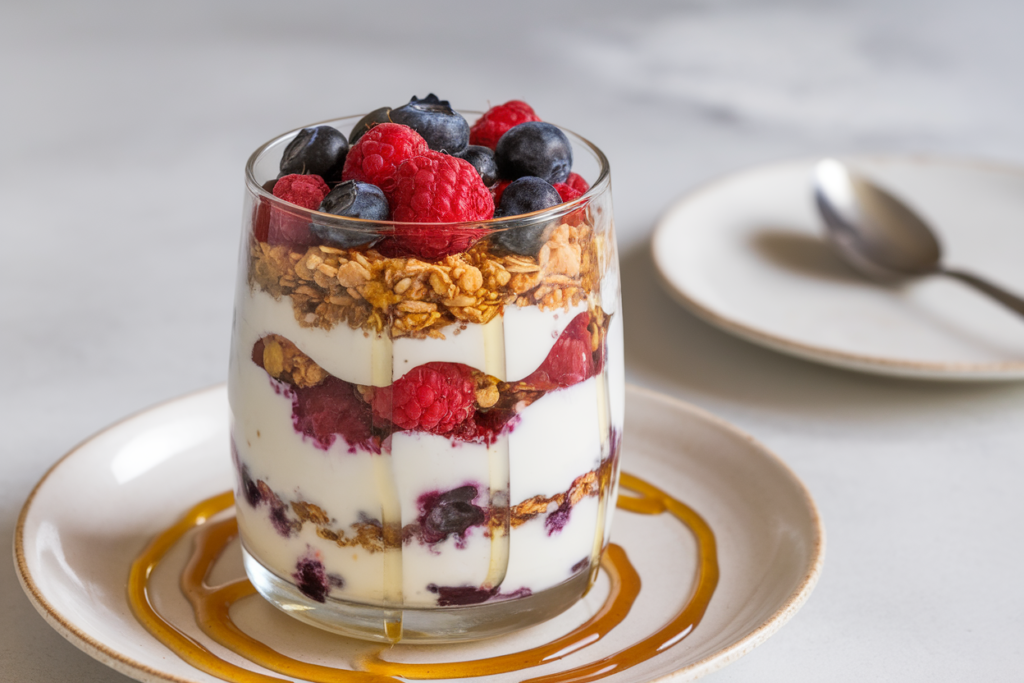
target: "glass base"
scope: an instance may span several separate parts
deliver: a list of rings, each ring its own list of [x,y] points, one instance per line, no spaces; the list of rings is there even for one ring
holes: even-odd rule
[[[477,640],[498,636],[535,625],[559,615],[573,605],[589,588],[590,572],[586,569],[565,582],[545,591],[525,597],[467,606],[395,609],[352,602],[328,597],[324,603],[314,601],[299,591],[294,584],[274,574],[242,548],[245,571],[256,590],[272,604],[294,618],[325,630],[360,639],[393,643],[450,643]]]

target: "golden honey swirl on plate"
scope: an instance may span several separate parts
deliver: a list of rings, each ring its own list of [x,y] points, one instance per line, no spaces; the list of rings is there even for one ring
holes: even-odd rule
[[[239,683],[282,682],[281,678],[254,672],[226,661],[164,619],[153,606],[148,593],[148,578],[166,553],[193,528],[199,527],[193,553],[182,574],[180,586],[194,609],[197,624],[210,639],[263,668],[283,675],[315,682],[398,683],[396,677],[417,680],[466,678],[519,671],[551,663],[600,641],[625,619],[641,590],[641,579],[622,548],[610,543],[600,563],[609,578],[610,590],[601,608],[583,624],[551,642],[519,652],[463,662],[409,664],[385,661],[378,655],[358,660],[359,671],[309,664],[280,653],[242,631],[232,620],[228,610],[236,602],[257,592],[245,577],[219,586],[209,586],[206,581],[222,552],[238,533],[235,517],[209,523],[210,518],[234,505],[230,490],[201,502],[153,540],[132,564],[128,586],[129,603],[135,616],[147,630],[189,664],[218,678]],[[691,530],[698,544],[698,566],[695,586],[688,602],[667,624],[634,645],[579,667],[527,680],[526,683],[580,683],[597,680],[629,668],[658,655],[687,637],[702,620],[719,579],[715,538],[708,524],[689,506],[639,478],[623,473],[620,485],[638,496],[619,495],[617,507],[643,516],[669,513]]]

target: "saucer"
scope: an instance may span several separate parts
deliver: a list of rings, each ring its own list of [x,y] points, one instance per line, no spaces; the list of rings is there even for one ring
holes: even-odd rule
[[[118,671],[141,681],[213,682],[220,680],[188,665],[147,632],[131,614],[126,589],[129,566],[153,536],[175,522],[191,505],[234,487],[228,443],[228,408],[225,388],[220,386],[158,405],[107,428],[65,455],[39,482],[21,512],[15,536],[15,560],[22,587],[42,617],[74,645]],[[808,598],[821,572],[825,535],[815,505],[801,482],[776,456],[742,432],[693,406],[635,387],[628,388],[622,470],[653,483],[700,513],[717,537],[720,580],[704,618],[687,637],[648,660],[616,675],[615,680],[634,682],[692,680],[728,664],[766,640],[795,614]],[[556,662],[523,672],[485,677],[489,681],[513,681],[577,667],[617,651],[647,637],[688,600],[697,566],[696,546],[687,529],[663,516],[640,515],[617,509],[611,540],[624,548],[641,576],[642,590],[626,620],[603,639]],[[240,626],[287,656],[343,669],[356,658],[380,650],[379,645],[350,640],[301,624],[253,595],[236,605],[231,615]],[[608,581],[602,576],[591,592],[567,612],[544,624],[501,638],[451,646],[395,646],[386,657],[409,662],[478,659],[551,641],[590,617],[602,604]],[[177,583],[191,548],[191,535],[175,545],[149,579],[153,605],[178,628],[232,664],[276,676],[209,640],[199,629]],[[235,540],[214,568],[211,579],[218,583],[243,576],[240,548]]]
[[[824,229],[813,202],[811,179],[815,160],[796,160],[743,170],[698,188],[674,204],[659,222],[652,243],[653,255],[663,286],[677,301],[704,320],[741,338],[797,357],[863,372],[937,380],[1024,380],[1024,318],[964,284],[942,276],[923,277],[900,287],[886,287],[867,281],[839,260],[824,241]],[[862,156],[842,160],[906,201],[936,229],[942,243],[944,264],[984,276],[1024,296],[1024,273],[1018,256],[1024,252],[1024,169],[987,163],[900,156]]]

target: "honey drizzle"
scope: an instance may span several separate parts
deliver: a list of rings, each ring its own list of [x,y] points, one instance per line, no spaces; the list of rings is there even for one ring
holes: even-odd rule
[[[503,514],[489,524],[491,551],[487,573],[481,587],[487,589],[497,589],[505,579],[510,557],[510,533],[511,513],[510,486],[511,468],[508,433],[503,430],[487,448],[489,497],[488,504],[491,510],[501,510]],[[485,361],[485,373],[504,381],[507,375],[504,329],[504,316],[497,316],[483,326]]]
[[[197,669],[222,679],[239,683],[275,683],[281,679],[253,672],[234,665],[218,657],[198,642],[172,625],[160,616],[153,607],[148,594],[148,579],[155,567],[171,548],[193,527],[204,524],[212,516],[230,507],[234,501],[233,493],[229,491],[199,503],[187,512],[179,521],[156,537],[143,551],[131,566],[128,583],[129,604],[135,617],[148,631],[185,661]]]
[[[230,608],[236,601],[257,593],[248,579],[243,578],[215,587],[211,587],[205,582],[226,545],[238,535],[237,518],[230,518],[206,526],[197,533],[194,551],[181,576],[181,587],[193,608],[197,623],[205,634],[218,643],[264,668],[287,676],[325,683],[348,681],[360,683],[394,683],[394,678],[370,673],[337,669],[299,661],[278,652],[239,629],[230,616]],[[266,680],[279,681],[284,680],[271,677]]]
[[[198,625],[209,638],[268,670],[320,683],[351,681],[358,683],[395,682],[394,676],[419,680],[468,677],[505,673],[550,663],[598,642],[626,617],[640,591],[641,580],[621,547],[610,543],[601,563],[610,579],[609,594],[599,611],[582,625],[550,643],[524,651],[481,660],[436,664],[402,664],[371,657],[361,661],[362,671],[336,669],[302,662],[281,654],[241,631],[233,622],[228,611],[233,603],[256,592],[245,578],[216,587],[207,586],[206,579],[224,548],[237,533],[237,520],[229,519],[206,526],[197,534],[195,550],[182,575],[180,585],[194,608]],[[624,472],[620,484],[640,496],[619,495],[618,507],[639,514],[654,515],[667,511],[689,527],[697,539],[699,564],[694,591],[685,607],[666,625],[637,644],[589,664],[546,676],[530,679],[525,683],[581,683],[598,679],[629,668],[656,655],[687,637],[703,617],[719,579],[714,533],[694,510],[657,488]],[[282,679],[249,671],[225,661],[160,617],[148,599],[147,586],[149,575],[168,550],[190,530],[231,505],[234,497],[229,491],[193,507],[180,521],[154,539],[132,565],[128,589],[131,610],[146,629],[192,666],[225,680],[246,683],[278,682]]]

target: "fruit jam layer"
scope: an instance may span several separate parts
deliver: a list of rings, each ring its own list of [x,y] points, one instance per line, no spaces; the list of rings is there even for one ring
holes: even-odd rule
[[[462,363],[432,362],[414,367],[389,386],[377,387],[353,383],[334,377],[285,337],[273,334],[260,337],[252,347],[251,359],[275,381],[274,390],[292,401],[292,418],[295,429],[325,451],[340,437],[354,453],[357,449],[378,452],[395,431],[428,432],[463,441],[490,443],[511,424],[522,410],[548,392],[583,382],[604,370],[609,318],[598,308],[592,316],[587,310],[578,314],[565,327],[538,368],[524,378],[508,383]]]
[[[466,250],[432,262],[411,258],[386,256],[377,249],[362,247],[343,249],[324,245],[304,247],[251,240],[249,245],[248,286],[268,293],[275,298],[289,297],[295,319],[303,326],[327,329],[343,324],[372,333],[386,332],[391,338],[444,338],[461,326],[486,323],[501,315],[506,306],[535,306],[545,310],[570,310],[600,290],[601,281],[614,256],[607,234],[598,234],[584,221],[570,221],[554,227],[535,256],[493,252],[490,239],[483,239]]]

